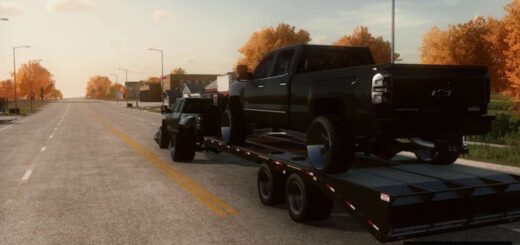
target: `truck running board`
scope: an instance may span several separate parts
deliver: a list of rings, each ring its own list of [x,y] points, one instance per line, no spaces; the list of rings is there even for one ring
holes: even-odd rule
[[[348,210],[374,237],[383,242],[452,231],[516,221],[520,220],[520,176],[506,173],[455,164],[443,166],[437,166],[426,164],[405,164],[394,162],[388,163],[380,167],[368,167],[354,168],[345,173],[336,175],[320,174],[314,171],[305,157],[304,150],[293,144],[271,138],[252,139],[242,147],[227,145],[217,138],[205,137],[204,144],[209,148],[229,153],[257,163],[264,163],[286,176],[296,172],[308,184],[316,186],[339,206]]]

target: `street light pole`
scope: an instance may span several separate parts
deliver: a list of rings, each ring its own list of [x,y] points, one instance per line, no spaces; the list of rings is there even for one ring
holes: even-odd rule
[[[148,49],[151,51],[156,51],[161,53],[161,75],[160,79],[161,89],[161,95],[162,105],[164,105],[164,101],[163,96],[164,90],[163,81],[164,73],[163,56],[163,50],[151,48]]]
[[[116,81],[115,85],[116,84],[114,89],[115,89],[116,104],[117,103],[118,105],[118,96],[117,89],[118,79],[118,75],[116,74],[108,74],[111,76],[115,76],[116,80]]]
[[[33,65],[31,64],[37,64],[43,60],[40,59],[36,59],[38,60],[33,60],[29,61],[29,64],[31,68],[31,76],[30,93],[30,112],[33,113],[33,104],[34,94],[33,90],[34,76]]]
[[[392,39],[391,44],[391,64],[395,64],[394,63],[395,56],[394,58],[395,52],[395,0],[392,0],[392,17],[391,24],[392,22],[391,33],[392,37],[390,38]]]
[[[15,109],[18,110],[17,102],[16,85],[16,60],[15,56],[16,52],[16,49],[21,48],[30,48],[30,46],[29,45],[25,45],[23,46],[17,46],[13,47],[13,75],[14,91]]]
[[[119,68],[117,69],[125,71],[125,80],[126,96],[126,100],[128,106],[128,88],[127,90],[126,85],[128,81],[128,69],[124,68]]]

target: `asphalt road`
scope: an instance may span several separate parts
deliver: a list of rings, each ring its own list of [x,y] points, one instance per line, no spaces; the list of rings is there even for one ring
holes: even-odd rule
[[[172,163],[168,151],[159,149],[152,138],[160,122],[161,115],[144,111],[129,109],[115,103],[78,100],[70,100],[65,102],[46,105],[42,111],[11,124],[0,125],[0,244],[239,244],[379,244],[376,240],[342,209],[336,209],[329,220],[306,224],[297,224],[290,219],[284,206],[266,207],[259,202],[256,189],[257,166],[232,156],[198,153],[194,163]],[[442,234],[422,238],[418,240],[451,241],[470,240],[474,241],[507,240],[520,243],[520,223],[510,224]]]

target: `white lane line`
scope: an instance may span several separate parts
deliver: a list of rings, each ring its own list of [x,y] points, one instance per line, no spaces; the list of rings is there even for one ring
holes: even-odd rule
[[[51,134],[49,137],[51,140],[54,136],[54,134]]]
[[[6,126],[2,128],[0,128],[0,131],[2,131],[9,128],[13,126],[13,124]]]
[[[45,146],[43,147],[42,147],[40,151],[43,152],[48,148]]]
[[[25,173],[21,179],[21,181],[27,181],[30,177],[33,171],[32,167],[31,169],[30,167]]]
[[[55,129],[54,127],[54,131],[57,131],[58,130],[57,126]]]

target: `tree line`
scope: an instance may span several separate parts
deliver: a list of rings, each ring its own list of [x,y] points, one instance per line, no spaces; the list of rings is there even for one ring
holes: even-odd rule
[[[126,89],[124,85],[117,83],[112,82],[107,76],[96,75],[89,78],[86,89],[86,97],[93,99],[115,99],[116,91],[120,93],[126,99]],[[151,76],[146,79],[142,82],[151,83],[160,83],[161,79],[156,76]],[[177,67],[171,70],[171,74],[186,74],[186,70],[179,67]]]
[[[38,99],[42,100],[49,99],[62,99],[63,97],[62,92],[55,87],[55,83],[52,79],[52,75],[49,70],[37,63],[25,63],[20,66],[16,73],[16,94],[17,98],[26,99]],[[14,83],[12,79],[8,79],[0,81],[0,98],[7,98],[12,99],[15,95]]]

